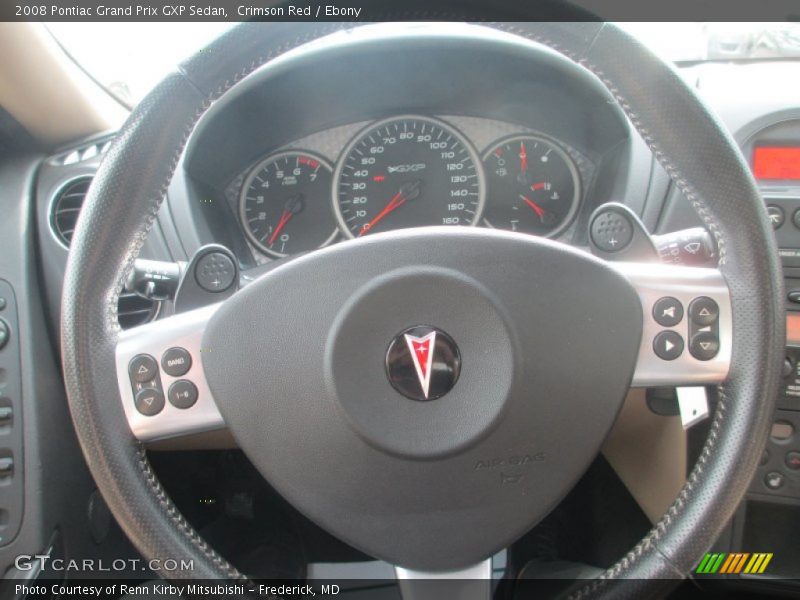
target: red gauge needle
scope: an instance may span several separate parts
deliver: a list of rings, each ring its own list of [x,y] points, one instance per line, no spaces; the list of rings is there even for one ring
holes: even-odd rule
[[[404,204],[408,200],[414,200],[419,194],[420,181],[416,180],[403,185],[398,192],[380,212],[368,223],[362,226],[357,236],[360,237],[369,231],[386,216]]]
[[[267,244],[271,247],[277,239],[279,234],[294,215],[302,211],[303,208],[302,195],[298,195],[288,200],[285,206],[278,222],[268,240]]]
[[[524,195],[520,195],[520,198],[528,205],[532,208],[540,219],[541,220],[543,219],[545,212],[543,208],[533,201],[528,198]]]
[[[539,182],[531,185],[531,190],[535,191],[543,189],[547,186],[545,182]]]
[[[526,172],[528,167],[527,154],[525,147],[524,142],[520,142],[520,150],[519,154],[520,162],[520,168],[522,172]]]
[[[276,240],[278,236],[284,227],[286,225],[293,215],[290,211],[284,209],[278,223],[274,229],[268,241],[268,246],[272,246]]]

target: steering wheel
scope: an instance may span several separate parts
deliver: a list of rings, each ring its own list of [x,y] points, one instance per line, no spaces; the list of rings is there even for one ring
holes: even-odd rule
[[[755,184],[732,139],[675,71],[614,25],[583,23],[497,23],[485,25],[548,46],[591,71],[603,82],[715,238],[719,251],[718,269],[609,263],[565,245],[516,233],[453,227],[413,229],[373,235],[312,252],[274,269],[223,302],[120,333],[116,318],[118,294],[159,208],[190,132],[209,106],[250,73],[295,47],[354,24],[314,23],[241,24],[164,79],[131,114],[96,175],[74,236],[64,286],[62,325],[63,366],[73,422],[89,467],[115,518],[144,557],[193,560],[193,569],[171,572],[174,578],[239,578],[243,576],[205,543],[175,508],[151,470],[141,440],[223,420],[248,458],[282,495],[319,525],[357,548],[397,566],[399,576],[445,575],[456,578],[480,571],[488,556],[506,547],[545,516],[572,487],[596,455],[631,385],[718,385],[719,399],[704,450],[677,499],[644,539],[599,578],[577,590],[576,597],[612,594],[614,577],[639,580],[626,593],[662,593],[691,570],[731,517],[753,476],[768,433],[783,353],[782,275],[772,232]],[[711,326],[720,341],[717,356],[703,362],[687,352],[669,362],[654,353],[654,301],[665,295],[687,306],[700,297],[714,308]],[[134,361],[146,354],[157,360],[173,346],[188,350],[191,366],[185,375],[199,390],[191,409],[167,404],[156,417],[141,414]],[[394,388],[415,375],[428,376],[427,398],[408,398]],[[273,304],[293,306],[276,319]],[[282,352],[267,350],[278,339]]]

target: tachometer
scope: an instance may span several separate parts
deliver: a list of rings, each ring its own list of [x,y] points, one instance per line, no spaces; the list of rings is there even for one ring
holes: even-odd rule
[[[468,142],[450,126],[438,120],[425,117],[409,116],[392,118],[376,123],[358,136],[346,149],[336,171],[333,189],[335,210],[341,227],[349,237],[359,237],[369,233],[403,228],[436,225],[476,225],[480,220],[484,203],[485,189],[482,171],[477,155]]]
[[[485,154],[484,165],[487,174],[488,200],[485,221],[493,227],[543,236],[552,236],[562,231],[571,221],[578,207],[580,194],[580,181],[577,168],[569,155],[554,143],[538,136],[524,135],[504,139],[492,146]]]
[[[243,184],[240,205],[240,217],[248,238],[263,252],[274,257],[282,257],[318,248],[332,241],[336,234],[336,221],[327,201],[332,179],[332,168],[325,160],[307,152],[299,151],[286,151],[268,157],[254,168]]]

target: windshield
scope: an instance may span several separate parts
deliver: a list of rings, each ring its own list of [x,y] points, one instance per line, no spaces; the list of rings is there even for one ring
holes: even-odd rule
[[[64,22],[47,24],[48,29],[69,55],[89,74],[127,106],[133,106],[180,61],[235,24],[231,23],[85,23]],[[758,60],[800,57],[800,24],[794,23],[619,23],[664,59],[675,62]]]

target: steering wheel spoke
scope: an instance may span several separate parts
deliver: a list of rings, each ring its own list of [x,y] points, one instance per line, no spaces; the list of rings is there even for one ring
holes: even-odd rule
[[[700,385],[717,384],[726,379],[730,368],[732,347],[732,315],[729,289],[721,271],[711,268],[698,268],[648,263],[621,263],[609,263],[628,279],[638,293],[642,303],[643,319],[642,337],[632,387]]]
[[[395,567],[395,572],[403,600],[437,600],[445,597],[466,600],[488,600],[492,595],[492,562],[491,558],[469,567],[453,571],[439,572],[427,572]]]
[[[145,442],[188,435],[221,428],[226,426],[211,393],[203,369],[201,353],[207,350],[202,347],[202,338],[207,322],[221,305],[216,304],[144,325],[121,333],[116,348],[116,366],[119,389],[126,417],[133,433],[138,439]]]

